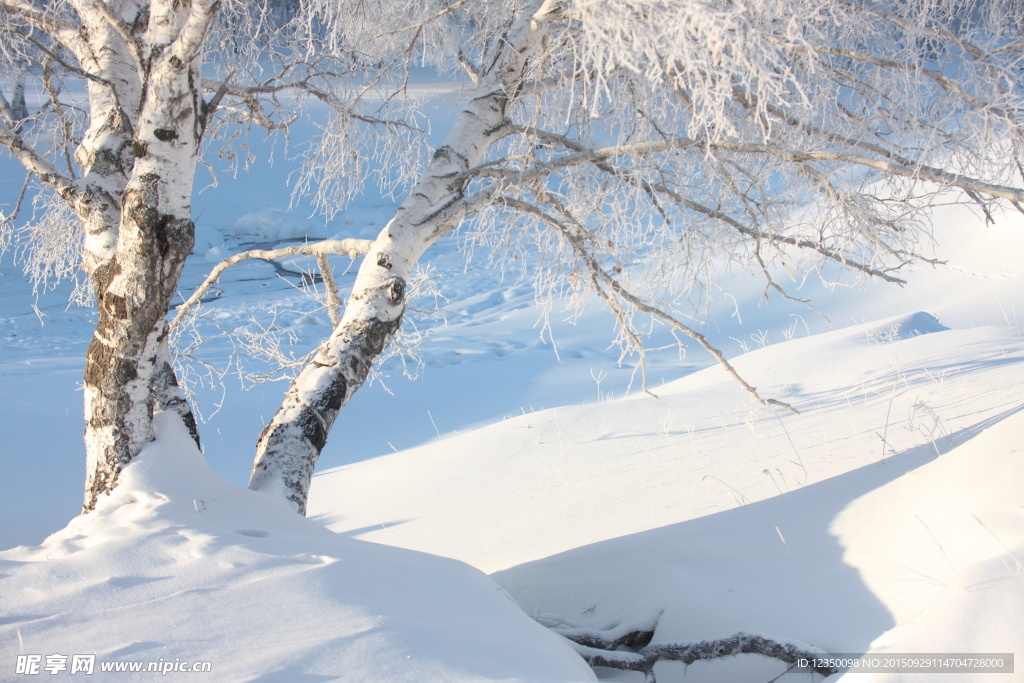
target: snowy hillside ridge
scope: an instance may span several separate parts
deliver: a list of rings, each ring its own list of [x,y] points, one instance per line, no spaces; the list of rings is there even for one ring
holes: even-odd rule
[[[976,434],[978,425],[1024,403],[1024,346],[1020,327],[987,327],[920,333],[940,329],[933,317],[918,312],[773,345],[734,358],[735,366],[756,385],[798,407],[800,416],[751,404],[725,373],[713,366],[653,389],[658,400],[643,395],[522,414],[473,431],[320,473],[312,489],[310,514],[335,530],[370,540],[454,557],[491,572],[595,542],[687,520],[769,498],[926,445],[928,453],[944,452]]]
[[[463,563],[340,537],[298,516],[280,501],[224,482],[207,467],[178,420],[166,413],[160,416],[158,439],[126,470],[123,482],[93,513],[77,518],[38,547],[25,546],[0,553],[3,588],[0,602],[4,681],[14,672],[15,655],[96,654],[96,675],[102,681],[101,662],[211,662],[210,680],[482,681],[507,680],[564,682],[594,680],[590,668],[558,637],[529,618],[488,578]],[[120,673],[116,680],[135,680]]]
[[[1014,616],[1024,610],[1024,520],[1018,499],[1024,476],[1016,436],[1024,424],[1024,327],[997,326],[949,330],[928,313],[916,312],[770,346],[735,358],[737,369],[803,410],[797,416],[744,404],[741,390],[716,368],[709,368],[657,388],[658,400],[642,396],[535,412],[405,451],[327,471],[317,477],[310,506],[315,517],[340,533],[461,559],[489,571],[533,617],[557,617],[601,631],[611,623],[630,630],[661,614],[653,638],[659,642],[720,638],[747,629],[799,640],[832,652],[961,652],[968,641],[977,652],[1012,652],[1022,634]],[[748,656],[713,664],[659,665],[658,681],[765,681],[786,670],[784,665]],[[985,640],[961,633],[970,623],[986,619],[993,599],[1004,605],[991,616],[1005,631]],[[929,617],[931,605],[947,605],[940,620]]]

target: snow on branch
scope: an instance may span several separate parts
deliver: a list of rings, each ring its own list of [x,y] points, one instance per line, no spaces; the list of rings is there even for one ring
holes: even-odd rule
[[[739,632],[728,637],[710,640],[655,643],[633,651],[597,649],[576,643],[574,649],[593,667],[603,667],[644,673],[647,683],[656,683],[654,665],[661,661],[674,661],[686,665],[699,661],[709,661],[744,654],[756,654],[775,659],[795,667],[802,660],[812,661],[825,655],[823,651],[791,642],[780,641],[764,635],[746,632]],[[832,676],[837,670],[824,666],[811,669],[823,677]]]
[[[78,28],[58,18],[27,3],[16,0],[3,0],[0,4],[0,8],[6,13],[21,20],[33,28],[48,35],[60,44],[78,54],[87,47]]]
[[[821,242],[770,231],[757,227],[756,221],[753,225],[746,225],[720,209],[715,209],[681,195],[662,182],[652,182],[638,178],[609,163],[610,158],[597,158],[589,161],[603,173],[618,178],[627,184],[637,187],[649,196],[658,207],[657,195],[662,195],[675,204],[728,225],[743,235],[770,243],[786,244],[813,251],[826,258],[844,266],[901,286],[905,281],[886,272],[825,246]],[[569,138],[542,130],[514,126],[512,131],[534,136],[539,139],[559,144],[578,153],[587,151],[577,142]],[[776,289],[786,297],[791,298],[776,285]],[[916,259],[928,261],[924,257],[914,254]],[[505,178],[505,185],[512,184]]]
[[[587,149],[577,145],[578,151],[538,163],[522,171],[500,174],[502,185],[523,186],[561,170],[582,164],[623,157],[645,158],[659,153],[690,149],[705,151],[717,150],[739,154],[764,155],[795,164],[817,161],[828,161],[865,167],[901,177],[932,182],[939,185],[957,187],[964,190],[1020,203],[1024,201],[1024,189],[987,182],[967,175],[954,173],[921,163],[904,163],[891,159],[878,159],[859,154],[819,149],[794,149],[771,144],[715,139],[696,139],[684,137],[669,137],[617,145],[604,146]],[[479,175],[499,176],[493,168],[485,166],[480,169],[471,169],[463,174],[466,180]]]

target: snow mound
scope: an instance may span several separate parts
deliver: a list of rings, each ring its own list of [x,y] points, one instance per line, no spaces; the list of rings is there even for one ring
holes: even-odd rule
[[[869,340],[881,343],[886,343],[949,330],[949,328],[944,326],[931,314],[924,312],[917,312],[912,314],[891,318],[868,325],[865,331]]]
[[[0,553],[0,573],[4,578],[0,639],[8,653],[51,655],[96,654],[96,673],[111,662],[211,662],[210,680],[482,681],[497,680],[560,681],[594,680],[591,670],[561,639],[529,618],[488,577],[460,562],[340,537],[294,514],[281,501],[226,483],[211,472],[177,420],[161,414],[157,440],[126,468],[121,485],[91,514],[78,518],[37,547],[24,546]]]
[[[339,533],[359,534],[359,538],[459,558],[489,573],[602,540],[704,516],[832,477],[932,441],[947,449],[946,440],[1005,410],[1008,403],[1024,402],[1024,342],[1017,328],[958,329],[881,344],[867,342],[863,327],[855,327],[769,346],[733,359],[736,369],[765,395],[792,403],[801,415],[756,405],[720,367],[710,367],[653,389],[659,400],[641,396],[522,414],[488,426],[396,453],[315,474],[309,501],[310,514]]]
[[[869,651],[877,653],[931,652],[1002,653],[1020,652],[1021,615],[1024,611],[1024,508],[1020,504],[1020,492],[1024,487],[1024,453],[1019,446],[1024,426],[1024,406],[1019,405],[984,423],[980,435],[933,461],[856,499],[835,518],[830,530],[844,548],[844,561],[857,570],[868,588],[893,616],[895,626],[874,640]],[[844,681],[894,681],[893,675],[850,674]],[[957,681],[988,681],[999,676],[960,673]]]

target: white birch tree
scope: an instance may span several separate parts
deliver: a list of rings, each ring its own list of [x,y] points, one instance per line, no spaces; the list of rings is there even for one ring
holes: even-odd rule
[[[792,408],[748,385],[700,332],[685,323],[713,258],[727,257],[765,274],[766,290],[790,296],[771,274],[777,266],[795,271],[845,269],[900,284],[898,268],[922,257],[914,249],[927,228],[926,209],[938,200],[972,202],[990,218],[999,202],[1021,209],[1024,198],[1021,115],[1024,110],[1024,41],[1020,0],[973,1],[719,0],[472,0],[390,3],[313,0],[303,7],[324,26],[324,39],[340,50],[354,46],[374,59],[401,73],[414,61],[465,72],[475,85],[444,143],[437,148],[392,219],[367,250],[340,321],[287,391],[282,406],[260,435],[250,487],[283,495],[303,513],[312,471],[333,423],[401,324],[410,273],[432,244],[459,227],[469,245],[488,250],[503,263],[536,261],[537,292],[588,290],[606,304],[618,321],[621,344],[644,359],[643,321],[653,318],[706,349],[760,402]]]

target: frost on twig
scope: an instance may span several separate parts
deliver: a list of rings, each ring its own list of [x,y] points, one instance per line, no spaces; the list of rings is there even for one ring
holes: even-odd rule
[[[562,216],[560,220],[525,202],[511,198],[503,198],[503,203],[549,225],[570,245],[577,259],[585,265],[592,288],[612,311],[628,348],[638,353],[644,378],[643,388],[646,392],[645,347],[629,318],[630,313],[635,310],[665,322],[676,331],[694,340],[714,357],[721,367],[756,400],[763,405],[779,407],[799,415],[798,410],[786,402],[763,396],[739,374],[718,348],[711,344],[707,337],[682,321],[664,306],[655,301],[648,300],[631,291],[621,278],[616,278],[601,266],[587,244],[593,242],[593,236],[558,202],[543,194]]]
[[[44,189],[33,198],[33,217],[25,225],[15,228],[16,259],[32,283],[33,293],[37,298],[43,293],[54,288],[60,281],[69,280],[74,284],[68,301],[72,305],[92,305],[93,293],[81,270],[83,231],[82,226],[66,203],[53,192]]]

